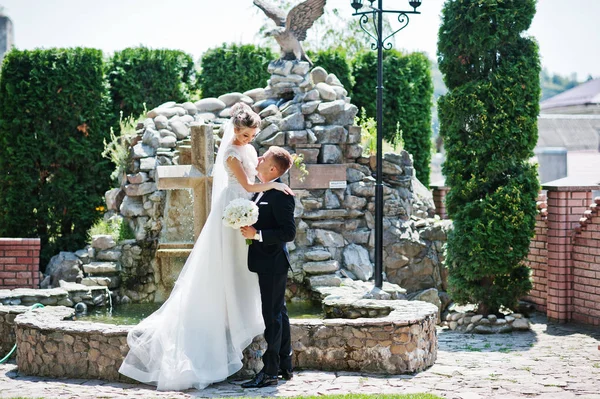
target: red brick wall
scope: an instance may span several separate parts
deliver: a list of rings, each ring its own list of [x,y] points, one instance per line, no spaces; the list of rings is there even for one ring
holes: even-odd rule
[[[547,279],[546,272],[548,259],[547,242],[547,210],[546,195],[541,193],[538,199],[537,205],[539,213],[536,218],[535,235],[530,244],[530,251],[526,263],[532,270],[533,287],[528,296],[523,299],[536,304],[537,311],[546,312],[547,284]]]
[[[13,238],[0,238],[0,289],[29,288],[39,288],[39,267],[40,238],[31,239]]]
[[[600,198],[596,198],[592,203],[591,192],[578,187],[553,187],[548,192],[548,199],[541,193],[537,204],[540,211],[536,223],[535,236],[531,241],[527,264],[532,269],[533,289],[525,299],[536,304],[538,310],[545,312],[549,319],[560,322],[575,321],[591,325],[600,325]]]
[[[574,237],[573,244],[573,297],[572,318],[576,321],[596,326],[600,325],[600,198],[596,198],[595,203],[582,213],[581,224]]]

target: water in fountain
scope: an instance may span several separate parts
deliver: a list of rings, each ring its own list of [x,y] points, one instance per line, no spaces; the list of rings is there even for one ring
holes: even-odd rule
[[[163,303],[137,303],[133,304],[123,304],[115,307],[113,311],[101,308],[94,308],[90,310],[85,314],[77,317],[80,320],[99,322],[111,324],[130,325],[137,324],[160,307]],[[293,319],[324,319],[324,314],[320,303],[309,301],[294,301],[287,304],[289,317]]]

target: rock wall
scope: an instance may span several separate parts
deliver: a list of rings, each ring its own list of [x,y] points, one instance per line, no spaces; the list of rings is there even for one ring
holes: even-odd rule
[[[14,305],[12,306],[4,306],[0,304],[0,356],[4,357],[12,348],[16,342],[15,330],[14,328],[16,315],[17,316],[29,310],[29,308],[25,306]]]
[[[146,119],[137,125],[137,135],[131,142],[131,160],[123,186],[106,192],[107,217],[123,217],[135,232],[135,241],[118,246],[114,253],[121,252],[117,262],[120,272],[119,300],[153,301],[158,282],[156,251],[158,242],[165,229],[165,192],[157,189],[156,166],[189,163],[185,150],[190,144],[190,126],[195,123],[212,123],[218,145],[221,125],[230,117],[231,106],[240,101],[250,104],[262,117],[261,129],[253,143],[260,155],[273,145],[281,146],[296,154],[302,154],[307,167],[332,167],[342,171],[342,186],[323,185],[318,172],[308,178],[311,184],[302,184],[293,172],[282,178],[296,190],[297,239],[288,245],[294,271],[290,275],[291,283],[287,292],[288,298],[311,296],[311,291],[318,287],[339,285],[344,277],[365,281],[373,278],[374,234],[375,156],[363,156],[360,127],[353,125],[358,110],[337,78],[318,66],[311,71],[307,62],[275,61],[268,66],[272,75],[267,87],[180,104],[168,102],[149,112]],[[384,154],[384,267],[388,281],[401,285],[410,293],[430,288],[445,290],[442,247],[446,237],[447,223],[432,219],[434,206],[431,194],[416,178],[411,156],[405,151]]]

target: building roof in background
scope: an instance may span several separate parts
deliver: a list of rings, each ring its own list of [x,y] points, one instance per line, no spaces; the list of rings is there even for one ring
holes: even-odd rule
[[[541,102],[539,107],[542,111],[554,108],[574,106],[596,105],[600,104],[600,78],[588,81]]]
[[[600,151],[600,115],[540,114],[538,118],[538,138],[537,147],[563,147],[570,151],[578,151],[585,150]]]

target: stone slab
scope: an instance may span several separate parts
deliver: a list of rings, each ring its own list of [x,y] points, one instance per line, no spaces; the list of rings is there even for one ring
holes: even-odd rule
[[[290,171],[290,187],[293,189],[326,189],[330,187],[330,182],[335,181],[346,181],[346,172],[347,166],[344,164],[333,164],[329,165],[313,164],[306,164],[306,168],[308,174],[303,181],[300,181],[301,173],[297,168],[293,167]]]
[[[173,165],[171,166],[159,166],[156,168],[157,176],[157,186],[159,190],[189,188],[194,187],[194,184],[200,179],[207,177],[192,165]]]

